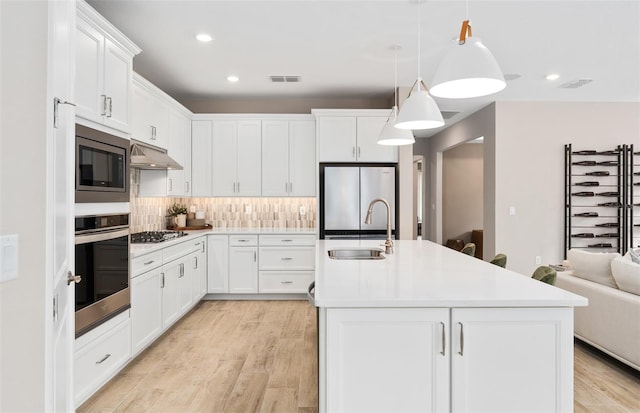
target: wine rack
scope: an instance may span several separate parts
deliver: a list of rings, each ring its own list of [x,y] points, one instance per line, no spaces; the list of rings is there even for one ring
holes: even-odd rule
[[[634,157],[639,160],[638,153],[634,153],[633,145],[619,145],[614,149],[602,151],[590,150],[575,150],[568,143],[565,147],[565,200],[564,235],[565,257],[568,250],[574,248],[597,252],[618,252],[624,254],[631,247],[636,247],[640,242],[640,218],[634,215],[634,209],[640,212],[640,173],[640,167],[634,164]]]

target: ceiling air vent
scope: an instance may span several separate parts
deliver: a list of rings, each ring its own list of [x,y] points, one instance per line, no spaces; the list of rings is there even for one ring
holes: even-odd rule
[[[270,76],[270,78],[271,82],[276,83],[297,83],[301,81],[301,77],[299,76],[288,76],[279,75],[275,76]]]
[[[575,79],[577,80],[572,80],[562,84],[558,87],[562,88],[573,89],[581,87],[593,81],[592,79]]]

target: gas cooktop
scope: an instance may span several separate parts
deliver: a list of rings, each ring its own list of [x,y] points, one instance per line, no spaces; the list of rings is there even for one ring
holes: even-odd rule
[[[131,234],[131,243],[157,243],[189,235],[185,232],[181,231],[145,231]]]

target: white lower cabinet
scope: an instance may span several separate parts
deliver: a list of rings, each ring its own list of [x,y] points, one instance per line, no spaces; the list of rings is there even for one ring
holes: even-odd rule
[[[229,238],[229,292],[240,294],[254,294],[258,292],[258,258],[257,235],[240,236],[232,234]]]
[[[226,235],[208,235],[207,240],[207,293],[229,293],[229,237]]]
[[[133,354],[137,354],[157,338],[162,333],[162,291],[161,287],[162,279],[162,268],[159,266],[131,279],[131,307],[132,329],[132,346]]]
[[[74,368],[74,375],[75,407],[79,406],[117,373],[127,362],[131,356],[131,323],[129,311],[125,311],[93,330],[78,338],[75,343]]]
[[[207,238],[203,237],[202,239],[194,243],[194,246],[198,248],[196,252],[193,253],[192,258],[192,269],[193,273],[192,280],[192,300],[196,302],[203,298],[207,291]]]
[[[161,284],[162,294],[162,321],[163,327],[171,325],[178,319],[179,312],[178,295],[178,280],[182,263],[177,260],[175,260],[167,264],[163,264],[162,269],[162,280]]]
[[[449,333],[449,309],[419,309],[409,308],[405,309],[327,309],[326,325],[326,407],[320,411],[335,412],[444,412],[449,410],[449,367],[450,353],[446,340]]]
[[[260,235],[259,240],[259,293],[305,293],[310,283],[314,280],[315,256],[315,235]]]
[[[573,313],[571,308],[417,308],[320,309],[320,383],[320,412],[386,411],[401,412],[567,412],[573,409]]]

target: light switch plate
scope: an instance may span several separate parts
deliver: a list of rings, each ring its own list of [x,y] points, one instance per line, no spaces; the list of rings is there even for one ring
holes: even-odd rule
[[[0,236],[0,282],[3,282],[17,278],[18,274],[18,258],[19,248],[18,250],[19,239],[18,234],[13,234],[9,235]]]
[[[306,210],[305,206],[300,206],[299,209],[299,214],[303,216],[304,215],[306,214]]]

